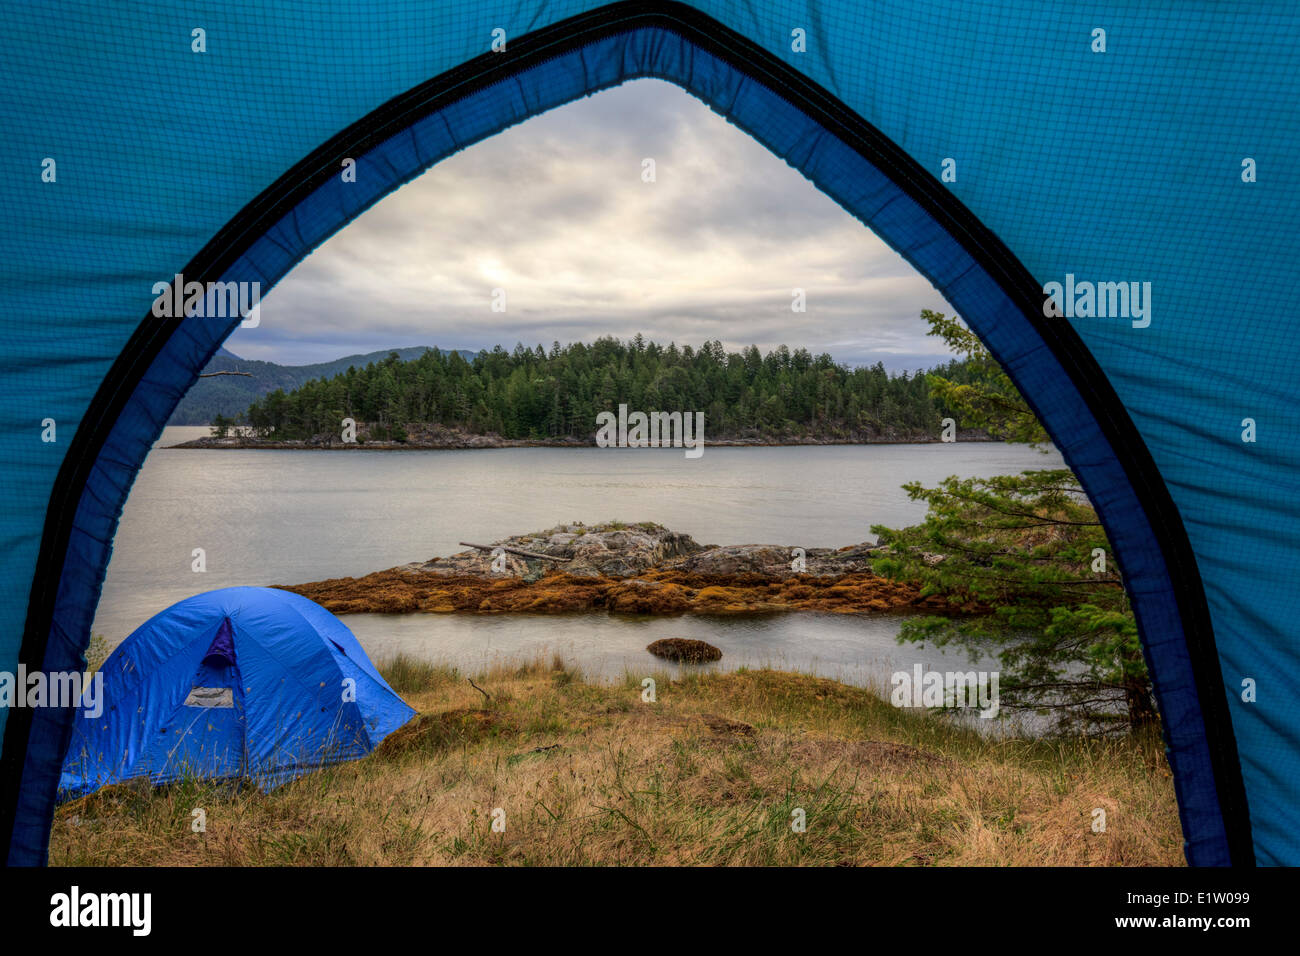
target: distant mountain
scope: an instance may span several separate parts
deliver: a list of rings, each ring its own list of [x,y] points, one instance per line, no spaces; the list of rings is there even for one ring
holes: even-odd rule
[[[222,347],[205,368],[204,372],[234,371],[251,373],[251,377],[229,375],[199,379],[181,401],[169,421],[169,425],[206,425],[219,413],[231,418],[242,414],[253,401],[277,389],[291,391],[311,380],[331,377],[344,372],[351,366],[362,368],[373,362],[381,361],[395,351],[403,361],[409,361],[429,351],[429,346],[409,347],[347,356],[330,362],[299,366],[281,365],[273,362],[242,359]],[[479,353],[469,350],[457,350],[469,361]]]

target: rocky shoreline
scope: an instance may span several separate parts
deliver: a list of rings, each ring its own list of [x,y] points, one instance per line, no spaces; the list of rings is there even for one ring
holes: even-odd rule
[[[244,436],[204,437],[166,446],[170,449],[269,450],[353,451],[449,450],[543,447],[576,448],[597,447],[595,438],[507,439],[495,434],[475,434],[439,426],[407,427],[408,437],[404,441],[370,438],[364,426],[359,426],[356,442],[344,442],[338,434],[316,435],[309,439],[275,440]],[[940,438],[928,433],[921,434],[890,432],[879,436],[858,436],[846,438],[817,438],[794,436],[770,438],[705,438],[704,447],[775,447],[819,445],[908,444],[939,442]],[[986,433],[972,430],[957,432],[959,441],[994,441]]]
[[[953,610],[945,601],[922,595],[919,586],[876,576],[870,566],[877,547],[868,543],[837,549],[773,545],[701,545],[688,535],[651,523],[628,524],[613,522],[595,526],[573,523],[531,534],[510,537],[451,555],[376,572],[359,578],[340,578],[283,587],[313,600],[335,613],[507,613],[568,613],[600,610],[626,614],[745,614],[805,610],[838,613],[890,612],[904,610]]]

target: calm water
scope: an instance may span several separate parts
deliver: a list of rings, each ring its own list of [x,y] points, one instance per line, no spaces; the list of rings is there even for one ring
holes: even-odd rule
[[[712,544],[764,543],[836,547],[872,540],[871,524],[900,526],[918,522],[926,511],[899,488],[907,480],[933,484],[948,475],[987,475],[1061,466],[1061,457],[1016,446],[978,443],[770,448],[708,448],[701,459],[686,460],[680,449],[521,449],[402,452],[202,451],[161,447],[208,433],[206,428],[170,427],[147,459],[125,508],[93,630],[115,644],[151,615],[196,592],[234,585],[286,584],[358,574],[459,551],[458,540],[485,542],[570,521],[653,520]],[[895,669],[946,660],[938,651],[897,645],[898,618],[792,614],[750,619],[692,617],[642,620],[599,615],[502,617],[349,615],[344,618],[375,660],[405,652],[474,669],[491,661],[560,653],[592,675],[612,676],[662,665],[643,650],[661,636],[705,639],[724,650],[723,667],[770,664],[865,684],[880,683]],[[206,574],[190,570],[195,547],[206,550]]]

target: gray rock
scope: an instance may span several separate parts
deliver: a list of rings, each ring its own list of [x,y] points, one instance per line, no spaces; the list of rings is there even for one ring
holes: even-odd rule
[[[406,571],[452,575],[493,576],[537,576],[538,571],[558,570],[578,576],[634,577],[652,569],[676,570],[688,573],[723,576],[751,574],[782,578],[803,574],[814,576],[838,576],[850,573],[869,573],[874,545],[865,543],[841,549],[805,548],[803,570],[795,568],[795,545],[755,544],[720,546],[702,546],[690,536],[652,523],[631,525],[611,524],[588,526],[570,524],[535,533],[509,537],[492,543],[565,559],[562,563],[530,560],[507,552],[504,572],[492,571],[492,553],[472,550],[403,567]]]

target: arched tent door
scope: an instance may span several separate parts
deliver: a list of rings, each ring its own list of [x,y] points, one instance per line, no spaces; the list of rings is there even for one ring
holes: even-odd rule
[[[979,335],[1030,402],[1094,502],[1125,574],[1160,706],[1190,863],[1204,865],[1253,863],[1251,832],[1234,738],[1201,579],[1179,513],[1138,432],[1099,366],[1067,322],[1042,318],[1042,287],[1003,244],[917,162],[821,87],[752,42],[694,9],[674,4],[630,2],[600,8],[512,40],[504,53],[486,53],[383,105],[305,157],[225,226],[193,260],[176,268],[190,281],[258,281],[266,291],[318,245],[392,190],[458,150],[548,109],[634,78],[653,77],[673,82],[704,101],[799,170],[924,273]],[[133,479],[175,405],[238,321],[145,318],[111,369],[67,452],[49,505],[20,658],[28,667],[62,670],[78,667],[106,568],[116,523]],[[0,837],[9,864],[40,864],[46,857],[55,790],[70,723],[66,712],[25,710],[8,716],[0,777]],[[357,160],[356,182],[344,182],[339,173],[345,157]]]

